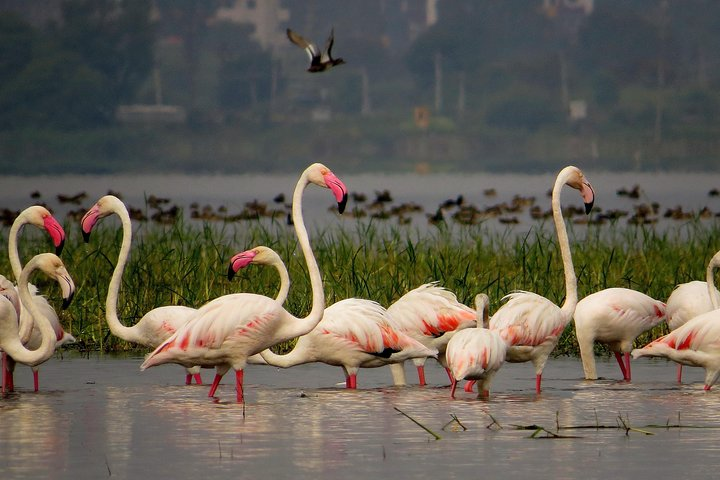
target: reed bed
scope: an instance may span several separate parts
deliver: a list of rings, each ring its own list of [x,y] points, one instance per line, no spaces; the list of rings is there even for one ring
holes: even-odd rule
[[[473,226],[443,225],[422,232],[416,228],[360,220],[353,226],[311,229],[311,241],[322,273],[328,305],[347,297],[369,298],[387,306],[410,289],[434,280],[456,293],[460,300],[471,306],[475,293],[485,292],[491,297],[491,313],[498,309],[502,296],[517,289],[534,291],[560,304],[564,301],[564,277],[555,235],[549,223],[538,223],[526,234],[511,226],[502,231],[482,223]],[[198,307],[215,297],[234,292],[254,292],[274,297],[279,283],[276,272],[251,266],[230,282],[226,277],[229,258],[234,253],[261,244],[274,248],[286,262],[293,282],[286,307],[296,315],[305,315],[311,307],[311,291],[303,258],[292,229],[283,222],[264,219],[223,224],[181,220],[169,225],[136,222],[131,256],[124,272],[117,314],[125,324],[133,324],[152,308],[171,304]],[[629,287],[665,301],[676,284],[705,277],[706,264],[718,247],[718,225],[691,221],[677,229],[661,231],[652,226],[630,226],[615,224],[596,226],[569,226],[580,297],[607,287]],[[88,244],[83,243],[77,223],[64,225],[68,236],[62,257],[78,288],[72,305],[60,314],[64,326],[78,339],[77,349],[113,351],[137,348],[110,335],[105,319],[105,299],[121,241],[121,229],[115,217],[109,217],[94,229]],[[27,228],[20,242],[22,259],[51,248],[46,237]],[[576,356],[579,352],[571,323],[563,335],[555,354]],[[58,305],[56,287],[38,275],[33,282]],[[664,323],[637,340],[638,345],[667,332],[667,327]],[[0,260],[2,271],[11,272],[7,257]]]

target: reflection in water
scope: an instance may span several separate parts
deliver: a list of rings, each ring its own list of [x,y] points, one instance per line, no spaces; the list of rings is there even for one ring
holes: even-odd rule
[[[689,369],[687,385],[674,384],[674,365],[661,361],[635,362],[633,384],[612,380],[584,381],[579,359],[551,359],[546,369],[546,388],[540,396],[533,393],[532,372],[521,365],[507,365],[496,380],[492,398],[486,402],[464,392],[451,401],[445,372],[434,364],[427,370],[430,387],[393,387],[384,368],[366,372],[363,389],[351,391],[335,385],[336,371],[321,365],[306,365],[284,370],[253,366],[245,406],[231,402],[233,384],[221,384],[218,404],[207,398],[207,386],[178,385],[177,369],[165,368],[139,373],[140,358],[102,358],[53,360],[47,364],[49,391],[34,393],[27,387],[0,401],[0,455],[5,475],[14,478],[260,478],[361,478],[398,476],[404,478],[475,478],[480,470],[492,479],[510,473],[515,477],[564,478],[620,476],[645,478],[700,475],[720,463],[720,414],[716,406],[720,392],[703,392],[701,369]],[[545,440],[529,438],[533,431],[516,427],[534,425],[541,427],[580,438]],[[653,431],[653,436],[617,428],[620,416],[633,427]],[[444,438],[437,441],[395,407]],[[600,361],[599,374],[614,374],[614,363]],[[442,427],[452,420],[454,414],[467,429]],[[654,428],[648,425],[678,425],[706,428]],[[501,428],[486,428],[496,419]]]

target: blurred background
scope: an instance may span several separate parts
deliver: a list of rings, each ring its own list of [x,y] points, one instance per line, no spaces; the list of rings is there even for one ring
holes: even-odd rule
[[[709,0],[37,0],[0,0],[0,164],[5,174],[168,172],[194,173],[298,172],[311,161],[325,162],[344,172],[547,172],[572,162],[591,169],[717,171],[720,148],[720,28],[720,2]],[[289,27],[322,47],[334,27],[334,55],[348,62],[321,74],[307,73],[308,55],[287,40],[285,30]]]

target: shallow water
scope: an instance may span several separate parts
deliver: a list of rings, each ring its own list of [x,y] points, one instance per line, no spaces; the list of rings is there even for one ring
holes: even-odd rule
[[[231,373],[226,377],[215,400],[207,398],[207,386],[183,386],[184,371],[178,366],[163,366],[140,372],[141,357],[93,356],[86,358],[66,353],[64,359],[52,359],[41,368],[41,392],[32,393],[30,369],[17,367],[16,392],[0,400],[0,469],[7,478],[91,479],[104,478],[371,478],[495,478],[510,474],[514,478],[671,478],[707,478],[711,469],[720,467],[720,414],[717,407],[720,391],[703,392],[701,369],[685,368],[685,385],[675,384],[675,365],[662,361],[643,359],[633,363],[633,383],[620,382],[615,360],[598,362],[598,372],[608,380],[584,382],[579,358],[552,358],[545,369],[542,395],[534,394],[534,376],[531,364],[506,364],[496,377],[489,402],[460,391],[450,400],[446,374],[434,361],[426,365],[429,386],[393,387],[386,368],[361,370],[356,392],[343,389],[341,369],[315,363],[283,370],[265,366],[249,366],[245,372],[246,405],[235,404]],[[586,428],[560,429],[559,434],[581,437],[557,439],[529,438],[533,430],[518,430],[512,425],[538,425],[556,433],[557,426]],[[620,416],[636,428],[651,431],[654,435],[617,428]],[[442,437],[439,441],[395,409],[401,410]],[[647,425],[677,425],[683,428],[652,428]],[[415,379],[411,366],[406,366],[409,382]],[[502,428],[487,428],[493,417]],[[203,370],[204,381],[211,380],[212,372]],[[467,430],[452,422],[454,414]]]

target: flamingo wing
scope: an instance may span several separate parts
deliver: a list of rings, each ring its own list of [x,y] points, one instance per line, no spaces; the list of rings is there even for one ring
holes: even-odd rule
[[[708,293],[707,283],[703,281],[692,281],[678,285],[667,299],[667,320],[670,330],[674,330],[693,318],[697,316],[713,309],[711,300]]]
[[[499,332],[502,338],[506,340],[510,346],[537,346],[552,338],[557,338],[562,332],[567,324],[568,319],[564,318],[559,307],[544,297],[531,292],[518,291],[505,296],[502,300],[507,302],[490,318],[490,329]]]

